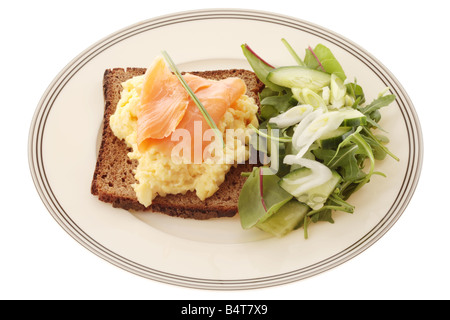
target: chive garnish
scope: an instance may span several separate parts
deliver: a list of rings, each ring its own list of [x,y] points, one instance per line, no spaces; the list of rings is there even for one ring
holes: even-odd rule
[[[162,51],[162,55],[163,55],[165,59],[173,73],[177,76],[182,85],[193,100],[197,106],[204,117],[209,126],[214,130],[217,139],[221,140],[225,147],[225,143],[223,140],[222,134],[211,117],[206,109],[190,87],[189,86],[183,77],[173,61],[169,55],[166,51]]]

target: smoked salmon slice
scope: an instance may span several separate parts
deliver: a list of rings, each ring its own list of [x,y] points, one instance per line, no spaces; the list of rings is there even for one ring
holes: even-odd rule
[[[211,140],[204,141],[205,133],[210,127],[195,103],[183,87],[176,76],[172,74],[162,58],[157,58],[146,74],[141,95],[141,102],[137,115],[138,119],[137,136],[138,148],[140,152],[146,151],[150,146],[154,146],[160,151],[169,156],[176,145],[180,143],[180,138],[174,132],[179,129],[184,133],[189,133],[188,140],[184,134],[182,143],[191,151],[190,161],[199,158],[192,153],[202,152],[200,157],[203,161],[203,151]],[[184,79],[203,105],[215,123],[218,124],[229,107],[233,106],[246,91],[245,82],[239,78],[229,78],[219,81],[207,79],[190,74],[185,74]]]
[[[188,95],[183,88],[176,77],[170,71],[167,67],[163,58],[157,57],[146,73],[141,94],[141,102],[138,111],[138,131],[137,140],[139,147],[145,139],[149,138],[160,139],[169,136],[175,129],[183,117],[188,105]]]

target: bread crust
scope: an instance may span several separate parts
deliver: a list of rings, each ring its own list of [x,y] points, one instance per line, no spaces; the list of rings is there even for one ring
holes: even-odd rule
[[[251,171],[253,166],[249,164],[240,164],[232,167],[216,193],[203,201],[198,198],[194,192],[189,191],[184,194],[169,194],[164,197],[158,196],[154,199],[150,207],[145,207],[139,202],[131,185],[137,182],[134,177],[133,171],[137,166],[137,161],[129,159],[128,154],[130,150],[124,141],[117,138],[112,131],[109,125],[109,118],[115,111],[122,89],[121,83],[133,77],[144,74],[146,70],[145,68],[115,68],[105,70],[103,81],[104,109],[102,136],[95,168],[91,185],[91,193],[101,201],[111,203],[113,207],[136,211],[152,211],[174,216],[201,220],[222,217],[233,217],[238,211],[238,198],[245,180],[241,173]],[[259,106],[259,94],[264,87],[263,83],[259,80],[253,72],[242,69],[231,69],[229,70],[219,70],[192,72],[189,73],[211,79],[218,80],[230,77],[239,77],[244,80],[247,86],[247,95],[254,98]]]

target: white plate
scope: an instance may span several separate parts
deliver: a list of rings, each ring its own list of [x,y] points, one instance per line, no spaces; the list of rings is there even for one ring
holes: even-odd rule
[[[264,12],[244,10],[204,10],[172,14],[141,22],[113,34],[93,45],[68,64],[52,82],[40,101],[31,124],[29,140],[29,162],[33,179],[44,204],[55,219],[72,237],[95,254],[117,266],[146,278],[182,286],[212,289],[246,289],[277,285],[303,279],[333,268],[361,253],[386,233],[399,218],[407,206],[413,194],[420,175],[423,149],[420,125],[413,106],[406,93],[392,74],[377,60],[357,45],[335,33],[313,24],[290,17]],[[155,213],[133,214],[101,202],[90,194],[90,186],[97,155],[97,142],[103,114],[102,76],[105,69],[116,67],[147,67],[161,50],[167,50],[180,68],[186,71],[228,68],[250,68],[243,56],[240,45],[245,42],[274,65],[295,64],[281,42],[280,38],[286,38],[301,55],[306,47],[322,43],[329,47],[341,63],[350,79],[355,76],[364,89],[368,101],[376,97],[381,90],[388,86],[397,97],[396,102],[382,110],[382,125],[388,132],[391,140],[389,147],[401,160],[397,162],[389,158],[378,164],[377,170],[387,173],[387,178],[377,176],[349,201],[357,207],[354,214],[335,214],[335,224],[321,223],[310,225],[310,239],[304,240],[301,229],[281,239],[271,238],[258,230],[246,231],[241,229],[238,217],[201,221],[184,220]]]

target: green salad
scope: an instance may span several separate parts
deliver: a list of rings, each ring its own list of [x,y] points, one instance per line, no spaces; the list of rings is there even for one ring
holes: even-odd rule
[[[385,175],[375,170],[375,162],[388,156],[400,160],[387,149],[388,137],[375,132],[384,132],[379,123],[381,116],[380,109],[389,105],[395,100],[395,96],[388,93],[388,87],[371,102],[366,101],[363,89],[355,80],[349,80],[342,67],[329,48],[321,44],[306,48],[304,58],[300,58],[286,40],[281,40],[295,61],[295,65],[274,67],[260,57],[246,44],[242,45],[243,53],[257,76],[266,85],[260,96],[259,128],[254,128],[254,135],[251,140],[251,147],[259,155],[259,163],[252,172],[246,173],[247,179],[240,194],[238,207],[241,224],[244,229],[256,227],[277,237],[281,237],[296,229],[304,228],[304,237],[308,238],[308,226],[319,221],[333,222],[333,212],[338,211],[353,213],[355,208],[347,199],[369,182],[373,175]]]

